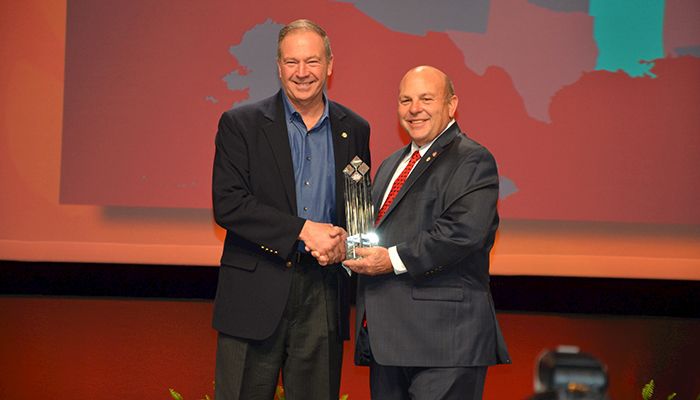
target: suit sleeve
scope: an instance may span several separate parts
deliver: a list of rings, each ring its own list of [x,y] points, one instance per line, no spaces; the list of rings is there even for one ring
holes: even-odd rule
[[[485,248],[486,243],[495,233],[498,223],[496,208],[498,196],[498,177],[496,164],[492,155],[484,147],[469,153],[456,167],[453,174],[447,179],[444,189],[444,207],[430,228],[419,232],[413,239],[397,245],[397,250],[410,275],[415,279],[423,278],[428,274],[438,272],[444,267],[455,263],[477,251],[489,253],[491,247]]]
[[[284,259],[294,250],[294,246],[305,220],[277,207],[271,206],[268,201],[263,202],[260,194],[254,192],[250,177],[257,172],[251,170],[251,158],[262,157],[257,151],[241,124],[228,113],[224,113],[220,119],[215,142],[216,147],[214,160],[212,192],[214,216],[217,223],[226,230],[258,246],[272,255],[276,255]],[[275,182],[269,182],[267,186],[282,185]],[[266,197],[275,196],[272,192],[266,194]],[[280,197],[284,197],[283,191]]]

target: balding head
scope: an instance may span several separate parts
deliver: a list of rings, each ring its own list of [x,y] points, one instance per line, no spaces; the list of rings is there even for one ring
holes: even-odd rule
[[[413,75],[417,75],[432,76],[436,79],[442,80],[444,85],[443,88],[445,94],[445,98],[448,99],[452,97],[455,93],[453,84],[451,80],[445,73],[438,69],[434,67],[426,65],[418,66],[413,68],[406,73],[402,79],[401,84],[402,85],[405,79]]]
[[[400,82],[398,114],[402,125],[415,143],[419,146],[429,143],[443,131],[454,116],[458,103],[458,99],[454,92],[453,86],[448,76],[437,68],[430,66],[419,66],[408,71]]]

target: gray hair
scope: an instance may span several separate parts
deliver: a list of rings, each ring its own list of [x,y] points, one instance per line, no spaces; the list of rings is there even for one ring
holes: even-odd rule
[[[446,100],[450,100],[455,94],[454,86],[452,81],[445,73],[445,82]]]
[[[286,25],[279,31],[277,53],[278,61],[281,57],[280,45],[283,40],[289,33],[300,30],[316,32],[323,40],[326,58],[330,60],[332,56],[330,41],[324,29],[314,22],[307,19],[300,19],[293,21]]]

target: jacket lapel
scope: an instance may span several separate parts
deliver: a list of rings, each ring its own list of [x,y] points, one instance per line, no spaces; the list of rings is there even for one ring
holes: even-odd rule
[[[335,186],[336,224],[345,225],[344,188],[344,181],[343,170],[350,161],[350,157],[355,157],[348,154],[349,150],[350,136],[353,133],[346,122],[346,114],[332,102],[329,99],[329,116],[330,122],[335,164]]]
[[[329,102],[329,116],[331,125],[333,146],[335,163],[335,171],[337,176],[341,176],[342,171],[349,161],[348,155],[349,137],[351,133],[345,121],[345,113],[331,102]],[[342,181],[337,181],[336,186],[342,183]]]
[[[377,171],[372,188],[372,197],[375,213],[378,213],[381,206],[384,195],[388,189],[388,185],[400,162],[407,154],[411,148],[410,144],[400,152],[396,152],[384,161],[383,165],[387,165],[387,168],[381,168]]]
[[[262,110],[265,120],[263,123],[263,131],[266,136],[271,148],[275,164],[277,166],[282,183],[284,187],[286,196],[292,212],[296,216],[297,210],[295,187],[295,181],[293,169],[293,164],[286,123],[282,95],[280,90],[272,101],[268,102]]]
[[[411,187],[434,163],[434,159],[438,157],[453,141],[461,131],[456,122],[435,141],[424,155],[418,162],[399,191],[378,225],[380,225],[392,211],[399,204],[401,200],[411,188]],[[381,194],[382,197],[385,192],[386,186]],[[395,171],[396,167],[393,167],[392,176]],[[403,152],[404,157],[408,150]],[[404,158],[400,157],[399,161]],[[377,212],[380,209],[376,208]]]

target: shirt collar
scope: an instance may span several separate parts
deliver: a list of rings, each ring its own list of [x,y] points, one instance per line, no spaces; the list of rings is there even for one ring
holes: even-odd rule
[[[302,121],[301,116],[294,106],[284,90],[282,90],[284,107],[285,109],[285,118],[287,122],[292,122],[294,117],[295,117]],[[324,89],[323,95],[323,99],[324,107],[323,113],[314,127],[315,128],[324,122],[329,116],[329,103]]]

